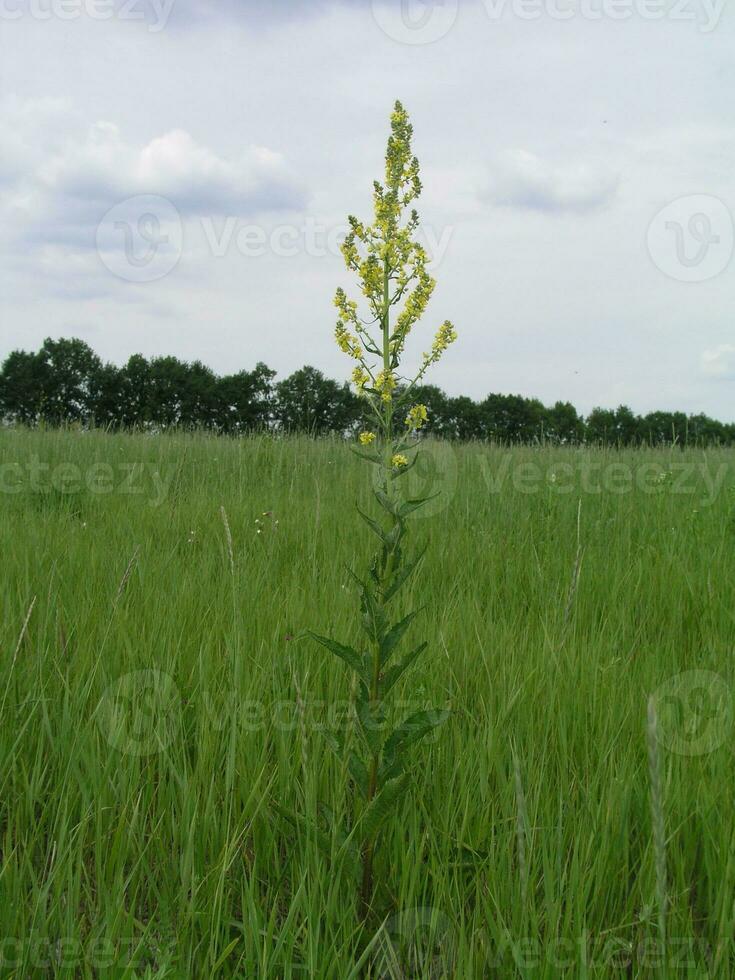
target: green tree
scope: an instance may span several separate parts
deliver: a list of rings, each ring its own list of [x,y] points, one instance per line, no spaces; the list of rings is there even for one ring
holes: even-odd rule
[[[150,426],[153,412],[152,405],[152,392],[151,371],[149,363],[143,355],[137,354],[131,356],[120,372],[121,408],[121,425],[126,428],[137,428],[144,429]]]
[[[95,426],[105,428],[114,429],[122,427],[124,411],[123,400],[123,381],[122,372],[113,364],[105,363],[100,365],[93,373],[90,380],[90,420]]]
[[[272,420],[275,408],[273,381],[275,373],[260,361],[252,372],[245,371],[219,378],[216,384],[214,425],[220,432],[232,434],[268,428]]]
[[[688,417],[688,436],[690,442],[701,445],[725,445],[728,441],[727,426],[709,417],[705,414],[702,413]]]
[[[545,409],[541,402],[536,399],[526,399],[519,395],[511,395],[491,394],[481,403],[480,408],[486,438],[505,444],[509,444],[535,441],[542,437],[545,413]]]
[[[545,411],[544,431],[545,437],[559,444],[574,444],[582,439],[584,432],[584,423],[578,414],[576,408],[569,402],[557,401],[553,407]]]
[[[43,363],[39,354],[16,350],[9,354],[3,363],[0,373],[0,417],[9,422],[34,425],[39,419],[43,403]]]
[[[615,442],[617,429],[616,424],[615,411],[596,407],[592,411],[586,420],[586,437],[588,441],[601,444],[611,444]]]
[[[480,407],[475,401],[465,395],[449,399],[448,407],[449,425],[454,436],[461,440],[473,440],[485,438],[486,432]]]
[[[688,420],[685,414],[680,412],[671,412],[658,411],[647,414],[641,421],[640,428],[643,440],[652,445],[677,443],[684,446],[688,438]]]
[[[85,342],[79,339],[56,339],[46,338],[39,352],[42,395],[40,412],[42,417],[53,424],[89,421],[93,415],[94,379],[101,367],[100,359]]]
[[[354,429],[362,415],[361,404],[346,384],[340,384],[324,376],[322,372],[307,365],[276,385],[276,404],[275,413],[279,424],[283,430],[293,432],[305,432],[315,435],[331,432],[346,433]]]
[[[640,438],[640,420],[628,406],[622,405],[615,410],[615,442],[619,445],[627,446],[636,444]]]

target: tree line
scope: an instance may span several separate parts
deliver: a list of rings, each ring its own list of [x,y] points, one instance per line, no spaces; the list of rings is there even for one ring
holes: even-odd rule
[[[232,435],[261,430],[349,435],[370,424],[364,403],[346,383],[338,383],[309,365],[276,382],[276,373],[261,362],[252,370],[219,376],[199,361],[188,363],[171,356],[148,359],[136,353],[121,367],[103,362],[84,341],[77,339],[45,340],[38,352],[13,351],[0,368],[0,417],[4,424],[75,424],[113,429],[165,430],[169,428],[202,429]],[[412,401],[427,405],[430,420],[425,430],[445,438],[516,443],[547,441],[563,444],[588,442],[615,445],[666,444],[735,445],[735,423],[721,423],[703,414],[690,415],[680,412],[653,412],[641,417],[626,406],[610,409],[596,408],[585,418],[569,402],[558,401],[548,408],[537,399],[513,395],[490,394],[480,402],[465,396],[451,397],[432,384],[416,388]]]

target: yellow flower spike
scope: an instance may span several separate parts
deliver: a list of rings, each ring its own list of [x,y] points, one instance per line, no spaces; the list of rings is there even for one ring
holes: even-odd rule
[[[391,372],[381,371],[377,376],[375,385],[376,389],[381,395],[382,401],[386,403],[392,401],[393,393],[397,385],[395,377]]]
[[[457,333],[450,321],[445,321],[439,329],[436,336],[433,346],[433,351],[441,355],[457,338]]]
[[[423,405],[415,405],[409,412],[406,418],[405,423],[408,428],[413,431],[419,430],[422,426],[428,422],[428,409]]]
[[[362,360],[363,356],[363,351],[358,338],[349,333],[341,319],[337,324],[335,335],[338,345],[342,351],[357,360]]]
[[[384,605],[406,577],[401,568],[405,531],[402,514],[407,492],[398,479],[414,464],[407,455],[411,437],[429,420],[427,406],[414,404],[410,395],[427,370],[457,337],[450,322],[442,324],[412,379],[404,376],[401,357],[434,291],[435,282],[427,270],[428,255],[414,237],[419,225],[418,213],[407,206],[422,193],[419,165],[411,147],[413,131],[406,109],[397,101],[392,115],[383,182],[373,183],[374,218],[368,225],[350,215],[348,232],[341,250],[346,265],[359,278],[359,291],[355,294],[368,315],[339,288],[334,299],[338,317],[336,340],[342,351],[358,360],[351,377],[359,395],[364,399],[365,414],[375,431],[358,431],[355,442],[362,446],[385,446],[387,451],[356,452],[377,468],[377,500],[383,511],[381,521],[367,520],[380,541],[380,551],[370,565],[362,600],[362,612]],[[370,703],[381,703],[387,692],[383,667],[384,642],[382,616],[361,616],[370,641],[364,655],[356,654],[354,669],[363,689],[368,682]],[[355,744],[357,768],[349,767],[353,780],[368,787],[367,806],[374,804],[387,785],[379,746]],[[371,915],[375,890],[374,858],[375,836],[372,831],[356,835],[355,844],[362,856],[358,898],[361,920]],[[336,641],[311,633],[311,637],[352,666],[351,648],[341,647]],[[350,815],[351,824],[355,824],[359,811]]]

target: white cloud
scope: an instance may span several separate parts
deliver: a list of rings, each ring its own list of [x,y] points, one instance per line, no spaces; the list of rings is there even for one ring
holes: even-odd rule
[[[236,160],[223,159],[210,149],[197,143],[187,131],[176,129],[155,138],[145,146],[137,147],[124,142],[117,126],[109,122],[97,122],[90,130],[84,142],[70,142],[38,171],[39,181],[48,192],[85,200],[94,197],[126,197],[138,194],[157,194],[171,198],[181,212],[244,215],[299,206],[303,203],[303,192],[294,177],[290,175],[280,155],[265,148],[251,146]]]
[[[403,46],[380,30],[371,0],[275,0],[177,0],[160,31],[126,19],[24,20],[3,25],[3,76],[18,94],[12,116],[0,104],[0,320],[0,353],[70,331],[69,323],[98,328],[94,343],[102,356],[122,362],[136,350],[202,359],[222,372],[263,359],[283,375],[309,362],[340,378],[346,369],[331,335],[333,288],[353,285],[338,254],[244,256],[234,244],[215,256],[194,211],[272,206],[278,194],[304,201],[288,167],[314,192],[307,208],[235,218],[234,227],[295,225],[314,219],[330,228],[351,213],[370,216],[372,179],[381,173],[391,103],[399,96],[412,114],[425,187],[418,212],[435,233],[452,232],[422,336],[447,317],[455,321],[461,337],[431,379],[452,393],[483,397],[491,390],[572,400],[581,410],[626,399],[638,411],[681,408],[733,420],[731,388],[699,371],[700,352],[732,340],[732,280],[728,273],[694,287],[662,275],[647,255],[646,232],[656,213],[679,197],[706,193],[735,209],[732,34],[723,24],[704,39],[692,23],[625,21],[490,19],[480,0],[464,0],[452,30],[434,44]],[[185,242],[181,261],[166,278],[141,284],[113,276],[94,250],[96,224],[116,200],[143,191],[181,199]],[[288,163],[279,165],[244,147],[254,142],[280,151]],[[229,223],[218,213],[211,224],[219,234]],[[150,26],[162,21],[150,0]],[[479,207],[503,197],[510,206]],[[144,255],[145,240],[135,243],[135,256]],[[496,154],[514,146],[528,153]]]
[[[158,195],[170,200],[183,217],[194,215],[251,217],[258,214],[304,207],[306,193],[278,153],[259,146],[249,146],[236,159],[225,158],[198,142],[185,129],[173,129],[141,146],[127,142],[116,125],[105,120],[93,124],[82,138],[68,135],[41,154],[42,142],[31,144],[19,137],[11,119],[0,132],[0,146],[13,150],[3,158],[12,161],[4,167],[4,191],[0,200],[8,230],[15,228],[25,242],[51,242],[75,248],[94,247],[94,230],[104,214],[117,203],[139,195]],[[61,116],[69,110],[60,103],[54,107]]]
[[[71,112],[70,104],[64,99],[48,98],[23,100],[14,95],[0,100],[0,116],[2,120],[0,127],[0,190],[11,186],[25,175],[29,169],[37,165],[61,137],[64,125],[69,123]]]
[[[487,196],[498,205],[545,212],[585,212],[597,209],[611,202],[618,188],[619,178],[604,166],[580,163],[553,165],[529,151],[518,149],[499,154],[492,165]]]
[[[701,370],[705,376],[716,379],[735,380],[735,345],[724,344],[717,347],[703,351],[701,358]]]

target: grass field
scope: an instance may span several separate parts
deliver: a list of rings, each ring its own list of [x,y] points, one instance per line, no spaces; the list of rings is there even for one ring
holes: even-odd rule
[[[312,836],[294,831],[270,803],[315,816],[323,803],[342,821],[350,811],[340,764],[326,747],[322,729],[344,723],[349,688],[333,657],[297,635],[307,627],[355,640],[355,597],[343,565],[363,566],[372,545],[353,504],[371,505],[366,469],[341,442],[257,437],[239,441],[186,436],[0,431],[1,581],[0,741],[0,976],[328,978],[385,977],[734,976],[735,827],[732,713],[735,557],[733,452],[671,449],[631,451],[431,445],[412,489],[445,492],[413,521],[413,538],[430,546],[407,599],[428,606],[414,635],[432,640],[422,665],[406,677],[398,694],[407,707],[450,707],[450,721],[415,752],[415,780],[380,848],[378,871],[392,889],[383,926],[359,930],[354,882],[322,854]],[[654,807],[666,830],[656,849],[647,739],[662,775]],[[649,696],[657,707],[657,738],[646,734]],[[663,899],[668,937],[660,942]]]

